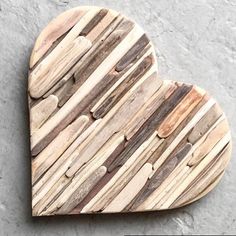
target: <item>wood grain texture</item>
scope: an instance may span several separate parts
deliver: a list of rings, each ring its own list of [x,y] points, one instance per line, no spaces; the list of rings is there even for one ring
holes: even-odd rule
[[[227,120],[221,108],[205,91],[197,86],[167,80],[163,81],[158,77],[155,49],[143,30],[136,24],[119,13],[109,9],[94,7],[79,7],[61,14],[43,30],[36,42],[30,60],[28,91],[30,118],[32,162],[32,212],[35,216],[94,213],[109,213],[159,210],[177,208],[197,200],[212,190],[222,177],[231,155],[231,138]]]

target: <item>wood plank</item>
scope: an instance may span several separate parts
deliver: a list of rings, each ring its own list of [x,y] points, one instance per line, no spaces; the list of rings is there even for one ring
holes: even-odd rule
[[[57,214],[67,214],[73,210],[86,196],[99,181],[106,173],[107,169],[105,166],[101,166],[90,175],[84,182],[70,197],[66,202],[56,213]]]
[[[191,90],[184,98],[165,119],[159,127],[158,129],[158,133],[159,137],[164,138],[168,137],[178,126],[190,113],[193,109],[202,99],[205,94],[205,91],[195,87],[194,86]]]
[[[32,68],[43,56],[50,48],[56,40],[71,29],[81,18],[85,13],[87,11],[84,9],[78,8],[75,10],[70,10],[63,13],[49,23],[47,27],[42,31],[36,42],[31,55],[30,62],[30,68]]]
[[[47,62],[46,68],[44,68],[42,62],[39,68],[30,73],[29,80],[29,90],[31,97],[38,98],[42,96],[60,80],[70,69],[75,63],[77,61],[87,52],[92,45],[90,41],[84,37],[78,37],[60,52],[62,53],[57,56],[59,57],[52,58],[51,63]],[[53,69],[48,70],[48,64],[54,65]]]
[[[198,122],[189,135],[188,139],[193,145],[197,140],[198,142],[199,138],[205,134],[207,130],[211,129],[210,128],[217,120],[222,114],[223,113],[218,104],[215,104],[203,118]]]
[[[112,201],[103,211],[104,212],[119,212],[123,210],[132,200],[142,188],[145,184],[148,179],[148,178],[152,171],[152,166],[150,163],[146,163],[131,180],[125,187]]]
[[[58,104],[58,100],[57,96],[52,95],[45,99],[43,100],[36,105],[30,109],[30,119],[31,131],[31,135],[38,129],[39,129],[42,125],[50,116],[55,110],[56,109]]]
[[[123,70],[136,59],[141,55],[142,55],[141,53],[144,49],[149,43],[149,40],[145,34],[144,34],[130,50],[124,56],[118,63],[116,66],[116,71],[120,72],[121,71]]]
[[[192,158],[189,162],[188,165],[193,166],[199,163],[212,149],[223,137],[227,131],[228,130],[229,130],[228,122],[224,119],[208,134],[201,146],[193,153],[193,157]]]

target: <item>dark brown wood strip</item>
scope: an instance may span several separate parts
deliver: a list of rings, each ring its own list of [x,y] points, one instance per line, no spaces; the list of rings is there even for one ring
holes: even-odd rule
[[[171,155],[156,172],[148,181],[136,197],[125,209],[125,211],[131,211],[136,209],[150,194],[160,186],[163,182],[172,172],[176,167],[183,159],[185,157],[192,147],[191,143],[187,143],[181,148],[179,148],[178,152],[173,156]]]
[[[106,173],[106,174],[96,185],[80,203],[69,213],[72,214],[76,214],[80,213],[83,208],[94,198],[97,194],[110,180],[113,176],[117,173],[118,169],[110,173]]]
[[[116,71],[120,72],[121,71],[125,69],[125,68],[139,57],[140,59],[141,53],[144,49],[149,43],[150,42],[145,33],[137,42],[126,54],[119,62],[116,66]]]
[[[113,106],[118,103],[119,100],[124,96],[126,92],[130,90],[130,89],[149,69],[152,65],[154,59],[152,55],[145,57],[144,59],[136,69],[114,90],[109,96],[93,113],[93,118],[98,119],[104,117]]]
[[[106,9],[101,9],[93,18],[85,27],[82,31],[81,30],[80,36],[87,36],[92,29],[103,19],[108,12],[108,10]]]
[[[108,172],[109,172],[118,167],[123,165],[135,151],[156,129],[161,122],[174,108],[184,97],[191,89],[191,86],[182,85],[165,101],[163,103],[150,117],[131,139],[129,141],[126,148],[124,150],[108,168]]]

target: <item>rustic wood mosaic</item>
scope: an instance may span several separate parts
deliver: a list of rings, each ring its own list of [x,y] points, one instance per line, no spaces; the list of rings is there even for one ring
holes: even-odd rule
[[[162,80],[158,77],[155,50],[147,36],[139,26],[119,13],[112,10],[93,7],[80,7],[65,12],[52,21],[42,32],[36,41],[30,61],[28,92],[30,117],[32,164],[32,213],[35,216],[90,213],[150,211],[177,208],[188,204],[202,197],[214,188],[223,175],[231,155],[231,136],[225,115],[215,100],[199,87],[178,82]]]

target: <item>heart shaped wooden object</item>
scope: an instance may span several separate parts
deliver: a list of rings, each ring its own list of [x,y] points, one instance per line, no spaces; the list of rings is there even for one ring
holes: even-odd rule
[[[157,66],[154,48],[142,29],[136,24],[122,15],[112,10],[95,7],[80,7],[68,11],[60,15],[47,26],[38,37],[31,56],[28,87],[29,97],[32,162],[32,211],[34,216],[66,214],[149,211],[176,208],[197,200],[212,190],[222,177],[231,154],[231,138],[227,121],[222,111],[214,99],[199,87],[171,81],[162,81],[157,75]]]

